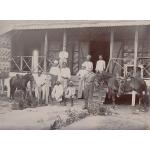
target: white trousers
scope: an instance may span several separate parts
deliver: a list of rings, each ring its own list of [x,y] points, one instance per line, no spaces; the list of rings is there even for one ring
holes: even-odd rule
[[[42,88],[40,87],[36,87],[35,90],[35,95],[37,99],[39,105],[40,98],[41,100],[42,92]]]
[[[42,100],[45,100],[45,103],[48,104],[49,96],[49,89],[50,87],[46,85],[45,84],[42,88]]]

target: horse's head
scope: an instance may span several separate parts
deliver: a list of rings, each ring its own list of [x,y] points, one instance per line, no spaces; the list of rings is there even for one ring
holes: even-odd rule
[[[24,80],[25,78],[28,83],[28,81],[33,82],[34,81],[34,77],[33,77],[32,73],[28,73],[24,76]]]
[[[103,84],[108,82],[108,79],[112,77],[113,76],[109,73],[104,71],[101,73],[96,73],[97,81],[98,79],[99,84],[103,85]]]

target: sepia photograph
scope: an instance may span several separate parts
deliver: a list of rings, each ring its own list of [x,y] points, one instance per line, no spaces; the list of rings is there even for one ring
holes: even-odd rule
[[[0,130],[150,130],[150,37],[150,20],[0,20]]]

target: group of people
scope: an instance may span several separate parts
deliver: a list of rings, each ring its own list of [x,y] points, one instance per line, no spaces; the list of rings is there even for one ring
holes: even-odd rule
[[[46,105],[48,105],[49,99],[51,99],[61,103],[63,101],[64,101],[66,106],[66,99],[69,99],[71,102],[71,106],[73,106],[73,101],[76,96],[76,89],[72,80],[71,79],[71,74],[70,69],[67,65],[68,60],[68,52],[62,50],[59,54],[59,60],[54,61],[52,66],[47,74],[45,75],[40,71],[39,71],[37,76],[35,79],[36,83],[35,94],[39,104],[40,100],[45,101]],[[77,96],[78,99],[83,98],[85,99],[85,110],[88,106],[89,100],[92,100],[93,94],[95,75],[96,75],[93,71],[93,64],[91,60],[91,55],[87,55],[85,63],[84,61],[81,68],[76,75],[77,76],[79,77],[79,84]],[[102,55],[100,55],[98,60],[96,64],[95,73],[100,73],[104,71],[105,69],[105,62]]]
[[[84,98],[85,100],[85,104],[84,108],[87,109],[88,107],[89,101],[92,100],[93,97],[94,83],[96,76],[96,75],[93,71],[94,67],[93,69],[93,64],[91,60],[91,55],[89,55],[86,57],[86,61],[82,64],[82,67],[77,74],[78,77],[80,78],[79,83],[78,94],[78,98]],[[101,73],[105,70],[106,64],[104,60],[103,61],[103,56],[101,55],[99,55],[99,59],[96,64],[95,72],[97,73]]]
[[[61,51],[59,54],[59,60],[55,60],[52,65],[52,66],[47,74],[43,74],[42,71],[39,71],[37,76],[35,78],[35,97],[37,98],[38,102],[38,104],[45,101],[45,104],[48,105],[49,99],[51,99],[61,103],[65,98],[65,106],[66,104],[66,100],[68,99],[72,99],[71,104],[72,106],[73,104],[73,100],[75,96],[76,92],[75,88],[72,81],[69,79],[71,79],[71,75],[70,68],[67,66],[68,52],[64,51]]]

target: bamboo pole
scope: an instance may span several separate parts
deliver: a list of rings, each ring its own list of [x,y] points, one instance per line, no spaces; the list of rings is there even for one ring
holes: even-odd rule
[[[136,76],[137,66],[137,59],[138,45],[138,36],[139,32],[138,34],[138,28],[136,27],[134,41],[134,78]],[[132,91],[132,104],[130,105],[135,106],[136,94],[136,92],[134,91]]]
[[[136,76],[137,66],[137,59],[138,45],[138,36],[139,32],[138,34],[138,28],[136,28],[135,33],[134,46],[134,76]]]
[[[67,47],[67,35],[66,30],[64,30],[63,35],[63,51],[66,51]]]
[[[110,59],[111,61],[113,57],[113,53],[114,41],[114,31],[115,30],[111,29],[110,38]],[[113,71],[112,70],[112,64],[111,62],[109,72]]]
[[[45,35],[44,46],[44,72],[48,71],[47,70],[47,58],[48,44],[48,38],[47,31]]]

